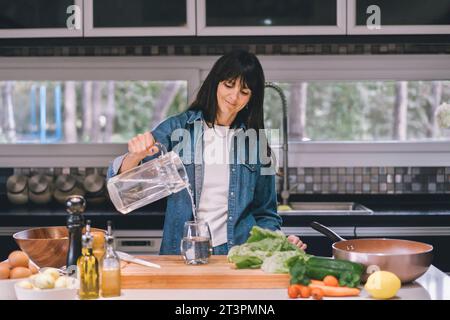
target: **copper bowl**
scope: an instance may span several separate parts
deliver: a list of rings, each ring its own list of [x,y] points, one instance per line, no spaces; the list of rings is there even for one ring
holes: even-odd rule
[[[54,227],[44,227],[34,228],[18,232],[13,235],[13,237],[21,250],[27,254],[34,263],[40,267],[51,267],[60,268],[66,265],[67,256],[69,244],[68,236],[69,236],[67,227],[63,226],[56,226]],[[106,232],[104,230],[92,228],[92,231]]]

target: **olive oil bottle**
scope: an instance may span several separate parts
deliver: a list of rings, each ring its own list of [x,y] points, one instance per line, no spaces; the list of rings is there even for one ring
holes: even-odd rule
[[[77,262],[78,272],[79,286],[79,290],[78,294],[80,299],[97,299],[99,296],[99,264],[97,258],[94,256],[92,246],[93,240],[93,236],[90,229],[91,222],[89,219],[86,224],[86,231],[82,238],[82,254],[79,258]]]
[[[120,264],[120,260],[116,253],[114,249],[114,238],[112,230],[112,225],[111,221],[108,221],[107,226],[107,233],[105,236],[106,248],[106,252],[103,259],[101,277],[102,277],[101,286],[101,295],[104,297],[113,297],[121,295],[121,279]]]

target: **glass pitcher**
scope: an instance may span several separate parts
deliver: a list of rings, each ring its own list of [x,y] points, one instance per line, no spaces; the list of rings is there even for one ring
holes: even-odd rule
[[[126,214],[136,209],[161,199],[189,187],[189,180],[183,163],[179,156],[173,151],[169,152],[162,144],[156,143],[160,151],[160,156],[154,159],[111,178],[108,180],[107,187],[111,200],[118,211],[124,214]]]

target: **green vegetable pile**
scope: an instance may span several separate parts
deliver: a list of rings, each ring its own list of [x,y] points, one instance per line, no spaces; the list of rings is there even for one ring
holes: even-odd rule
[[[254,226],[246,243],[231,248],[228,254],[228,260],[236,265],[238,269],[261,269],[268,273],[289,273],[291,277],[290,284],[297,284],[308,285],[311,279],[316,279],[321,280],[328,275],[333,275],[338,279],[341,286],[356,287],[360,284],[362,274],[364,271],[364,266],[353,262],[309,255],[293,244],[288,241],[286,235],[280,231],[273,231]]]
[[[290,259],[285,263],[288,265],[291,278],[290,283],[295,284],[308,285],[311,279],[321,280],[325,278],[326,276],[331,275],[337,278],[340,286],[343,286],[353,288],[357,287],[360,283],[362,274],[364,271],[364,266],[361,264],[343,260],[339,260],[331,258],[311,256],[307,261],[305,261],[296,257]]]
[[[286,235],[280,231],[273,231],[254,226],[246,243],[241,245],[232,247],[228,254],[228,261],[235,263],[237,269],[245,269],[247,268],[256,269],[260,268],[267,273],[289,273],[289,267],[287,263],[289,259],[296,257],[302,260],[306,260],[310,257],[304,251],[288,241]]]

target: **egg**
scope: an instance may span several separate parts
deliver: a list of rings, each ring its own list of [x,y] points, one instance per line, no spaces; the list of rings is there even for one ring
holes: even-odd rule
[[[51,275],[47,274],[37,274],[39,275],[35,278],[34,279],[34,283],[35,287],[42,289],[53,289],[55,285],[55,280]]]
[[[34,264],[30,263],[29,266],[29,268],[32,273],[32,274],[36,274],[40,271],[38,269]]]
[[[69,278],[65,276],[61,276],[63,277],[59,277],[55,282],[55,288],[66,288],[71,284],[67,281],[71,279],[66,279]]]
[[[33,289],[33,287],[32,282],[24,280],[26,281],[22,281],[18,283],[18,285],[20,288],[27,289]]]
[[[8,279],[10,275],[10,271],[9,267],[5,264],[0,264],[0,280],[4,279]]]
[[[29,264],[29,259],[28,255],[21,251],[14,251],[8,256],[8,260],[12,268],[21,267],[23,267],[28,268]]]
[[[50,276],[55,280],[57,280],[60,276],[59,271],[57,269],[53,268],[49,268],[47,269],[42,273]]]
[[[23,267],[14,267],[10,272],[10,277],[11,279],[15,279],[26,278],[32,275],[30,269]]]

